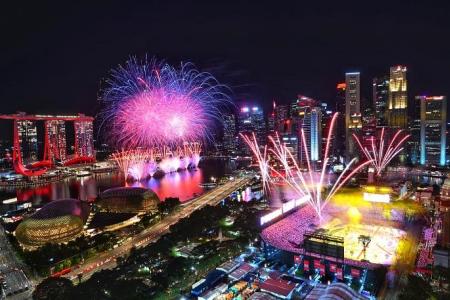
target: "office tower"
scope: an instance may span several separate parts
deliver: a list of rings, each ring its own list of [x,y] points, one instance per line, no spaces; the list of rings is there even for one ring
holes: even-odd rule
[[[345,98],[346,100],[346,83],[344,82],[342,83],[338,83],[336,87],[337,92],[336,96],[335,111],[342,115],[344,118],[345,114],[345,110],[346,104]]]
[[[290,152],[294,158],[298,157],[299,153],[299,140],[298,135],[297,135],[293,133],[285,133],[280,135],[280,139],[281,141],[286,147]]]
[[[264,116],[263,111],[260,107],[256,106],[243,106],[240,110],[238,120],[239,134],[250,134],[255,133],[259,145],[264,145],[266,142],[266,132]],[[249,154],[248,147],[246,147],[244,141],[239,137],[239,148],[241,152],[245,154]]]
[[[344,82],[342,83],[338,83],[336,87],[336,94],[335,105],[334,109],[338,114],[336,122],[335,130],[336,138],[334,142],[332,150],[335,157],[345,157],[345,137],[346,133],[345,126],[345,107],[346,107],[345,103],[346,83]]]
[[[38,151],[37,130],[36,121],[26,120],[18,120],[17,123],[18,136],[21,154],[22,159],[24,164],[27,164],[37,160],[38,158]]]
[[[291,112],[291,116],[289,124],[291,137],[297,137],[298,145],[298,153],[297,157],[301,164],[306,163],[305,148],[306,147],[311,160],[315,161],[320,159],[322,146],[321,144],[322,124],[322,107],[320,107],[317,101],[311,98],[302,95],[298,95],[297,99],[292,103],[290,108]],[[301,128],[304,131],[306,143],[304,147],[302,143],[301,134]]]
[[[289,128],[287,128],[289,124],[288,119],[289,121],[289,107],[290,106],[282,104],[284,105],[277,105],[275,108],[275,130],[281,133],[289,131]]]
[[[345,102],[345,156],[346,162],[349,162],[352,158],[356,156],[358,151],[353,138],[352,134],[358,131],[362,127],[360,107],[360,73],[358,72],[345,73],[346,79]]]
[[[290,110],[290,114],[291,116],[289,124],[290,130],[293,134],[299,135],[303,120],[307,112],[312,108],[318,106],[318,102],[311,98],[302,95],[298,95],[296,100],[291,103]]]
[[[93,121],[74,121],[75,133],[75,155],[78,156],[90,156],[90,157],[94,156],[93,133]]]
[[[329,107],[327,103],[323,102],[320,105],[322,117],[321,123],[322,131],[321,135],[322,135],[322,143],[321,147],[322,151],[322,155],[321,156],[323,157],[326,146],[328,133],[334,113]],[[336,144],[336,132],[335,130],[331,135],[330,144],[333,148]],[[336,126],[335,125],[334,129],[336,130]]]
[[[225,152],[227,155],[231,155],[235,153],[236,152],[237,142],[236,122],[235,115],[233,114],[223,115],[223,145]]]
[[[408,159],[413,165],[420,164],[420,143],[421,121],[421,98],[416,96],[412,104],[412,112],[411,119],[409,122],[409,129],[410,137],[406,143],[407,149]]]
[[[306,109],[304,115],[302,119],[301,128],[303,130],[305,137],[305,144],[303,144],[303,140],[300,138],[298,155],[300,164],[303,165],[307,163],[306,158],[306,151],[308,152],[309,158],[311,162],[315,162],[319,160],[322,156],[322,112],[320,107],[311,107]]]
[[[388,96],[387,114],[386,112],[387,121],[387,125],[392,128],[393,127],[397,128],[406,129],[408,124],[408,108],[407,85],[406,72],[407,70],[405,66],[399,66],[390,67],[389,91]]]
[[[65,120],[51,120],[45,122],[47,138],[48,138],[48,148],[49,152],[48,154],[48,158],[54,161],[62,161],[66,160],[67,155],[66,146],[67,148],[66,141],[66,135]]]
[[[273,135],[275,133],[276,129],[275,113],[276,105],[275,101],[273,101],[273,105],[272,110],[269,114],[268,117],[268,133],[269,135]]]
[[[447,104],[446,97],[442,96],[417,96],[415,100],[420,102],[420,165],[436,165],[445,166],[446,162],[446,126]]]
[[[374,112],[376,120],[376,126],[381,127],[387,126],[386,117],[386,109],[388,101],[389,93],[389,79],[386,75],[382,77],[378,77],[373,79],[373,104]]]

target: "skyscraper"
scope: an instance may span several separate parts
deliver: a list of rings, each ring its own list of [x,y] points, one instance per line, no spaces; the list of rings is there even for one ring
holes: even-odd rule
[[[345,82],[341,83],[338,83],[336,87],[336,100],[335,110],[338,114],[336,122],[336,139],[334,139],[334,143],[333,152],[336,157],[344,157],[345,153],[346,137],[345,115],[346,103],[346,83]]]
[[[87,156],[91,157],[94,156],[93,132],[93,121],[74,121],[75,133],[75,156]]]
[[[254,132],[257,140],[260,145],[264,145],[266,141],[266,132],[264,116],[263,111],[260,107],[256,106],[244,106],[240,109],[238,121],[239,133],[242,134],[251,134]],[[242,138],[239,138],[239,147],[242,153],[249,154],[248,148],[243,141]]]
[[[381,127],[387,126],[386,117],[386,107],[388,102],[389,92],[389,79],[386,75],[382,77],[378,77],[373,79],[373,105],[376,121],[376,126]]]
[[[351,134],[357,131],[362,127],[360,107],[360,73],[358,72],[345,73],[346,79],[345,102],[345,131],[346,129],[345,138],[346,143],[345,148],[345,156],[347,163],[353,157],[355,156],[357,151],[354,139]]]
[[[417,96],[415,100],[420,102],[420,165],[439,165],[444,166],[446,163],[446,128],[447,102],[445,96]]]
[[[48,154],[50,159],[55,161],[63,161],[66,159],[67,155],[66,133],[65,122],[64,120],[51,120],[45,122],[46,130],[48,137],[48,142],[49,152]]]
[[[276,125],[275,116],[276,104],[274,100],[273,103],[273,110],[269,113],[268,118],[268,127],[267,125],[268,134],[273,134],[276,130]]]
[[[288,125],[289,111],[289,107],[290,106],[282,104],[284,105],[277,105],[275,108],[275,130],[279,132],[285,132],[289,130],[289,129],[285,127]]]
[[[237,144],[236,125],[236,119],[234,114],[228,114],[223,116],[223,146],[225,151],[227,155],[231,155],[235,153],[236,151]]]
[[[314,107],[309,111],[307,112],[304,119],[302,128],[304,129],[306,139],[306,144],[309,151],[310,159],[312,161],[316,161],[320,160],[322,152],[322,137],[321,139],[322,133],[322,112],[320,107]]]
[[[408,124],[408,107],[407,86],[407,82],[406,75],[407,67],[398,65],[400,66],[394,66],[390,68],[389,91],[388,96],[387,111],[386,115],[387,119],[387,125],[390,127],[394,127],[404,129],[406,129]]]
[[[291,103],[290,110],[291,115],[290,122],[290,129],[293,134],[299,135],[302,126],[303,120],[306,114],[312,107],[317,107],[319,103],[315,100],[306,96],[298,95],[296,100]]]
[[[298,140],[298,159],[301,164],[306,163],[306,151],[307,151],[311,161],[316,161],[320,159],[322,146],[321,142],[322,130],[322,109],[317,101],[311,98],[299,94],[297,98],[291,105],[291,116],[289,126],[290,130],[289,135],[290,140]],[[301,129],[303,129],[305,136],[305,145],[302,144]],[[305,146],[307,150],[305,150]]]
[[[32,162],[38,160],[38,150],[37,129],[36,122],[29,120],[17,120],[17,126],[19,142],[21,154],[24,164],[27,164]]]

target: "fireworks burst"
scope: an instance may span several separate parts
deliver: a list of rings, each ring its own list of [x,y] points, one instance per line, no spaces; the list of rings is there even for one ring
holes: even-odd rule
[[[385,147],[386,142],[385,141],[385,128],[382,128],[380,136],[378,140],[379,144],[375,144],[375,137],[371,137],[370,142],[370,148],[364,147],[357,135],[353,134],[354,139],[356,140],[362,152],[368,160],[370,160],[372,164],[376,171],[376,175],[380,176],[382,172],[391,161],[395,157],[403,150],[402,144],[411,136],[408,134],[401,138],[400,137],[403,130],[398,130],[393,137],[389,143],[387,147]]]
[[[323,162],[318,175],[311,164],[308,150],[306,147],[306,142],[304,130],[301,128],[301,137],[306,155],[306,172],[299,166],[297,160],[286,146],[280,140],[277,135],[269,138],[272,146],[268,151],[282,167],[282,171],[269,165],[266,153],[267,146],[264,147],[264,154],[261,154],[259,145],[257,143],[254,134],[252,139],[245,137],[243,138],[252,151],[258,161],[262,177],[269,181],[268,168],[278,176],[282,181],[293,189],[297,194],[299,198],[307,199],[307,203],[313,208],[320,221],[322,221],[322,211],[338,190],[355,174],[372,161],[367,161],[356,166],[356,157],[352,160],[338,177],[334,183],[327,184],[325,180],[327,165],[329,161],[329,153],[330,143],[337,116],[337,113],[333,115],[327,137]]]
[[[142,149],[130,150],[124,150],[113,153],[111,157],[117,164],[124,175],[126,179],[139,181],[152,176],[156,173],[158,169],[164,173],[169,173],[177,171],[180,169],[197,168],[200,160],[201,146],[199,143],[187,143],[173,151],[167,146],[160,148],[154,148],[147,150]]]
[[[182,63],[178,70],[167,64],[153,60],[140,62],[136,58],[132,58],[124,65],[112,71],[112,77],[106,81],[107,86],[102,95],[101,99],[106,108],[101,113],[102,125],[107,128],[108,135],[120,149],[146,148],[168,146],[174,147],[182,145],[186,142],[196,142],[211,138],[211,130],[215,121],[221,119],[221,111],[229,102],[225,87],[219,84],[213,76],[207,73],[197,71],[191,63]]]

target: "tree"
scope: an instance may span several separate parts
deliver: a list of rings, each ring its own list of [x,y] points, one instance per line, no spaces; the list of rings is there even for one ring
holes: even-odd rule
[[[413,275],[408,275],[408,284],[404,287],[399,295],[399,300],[420,299],[428,299],[433,298],[432,289],[430,285],[425,280],[420,277]]]
[[[49,278],[44,279],[41,283],[37,285],[32,295],[33,299],[48,299],[61,300],[70,299],[69,295],[73,289],[73,285],[70,279],[64,278]]]

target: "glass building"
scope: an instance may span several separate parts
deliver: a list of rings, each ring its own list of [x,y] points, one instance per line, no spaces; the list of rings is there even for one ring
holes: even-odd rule
[[[266,141],[266,129],[263,111],[260,107],[256,106],[242,106],[239,112],[238,125],[240,134],[250,135],[254,132],[259,145],[264,145]],[[242,152],[242,154],[249,155],[249,150],[242,138],[239,138],[239,147]]]
[[[384,77],[373,78],[373,104],[375,115],[376,120],[376,124],[379,128],[387,125],[386,116],[386,107],[388,102],[389,90],[389,80],[388,76],[382,76]]]
[[[26,120],[17,120],[17,127],[21,156],[23,160],[24,164],[27,164],[38,160],[38,142],[36,121]]]
[[[94,156],[93,132],[93,121],[74,121],[75,131],[75,149],[76,155],[81,157],[86,156],[90,157]]]
[[[234,114],[223,115],[223,145],[225,153],[228,155],[234,154],[236,151],[237,144],[236,127],[236,119]]]
[[[45,122],[47,137],[48,135],[49,158],[55,161],[62,161],[66,160],[67,156],[66,129],[64,120],[51,120]]]
[[[445,96],[417,96],[416,99],[420,104],[420,165],[439,165],[444,166],[446,163],[446,128],[447,102]]]

